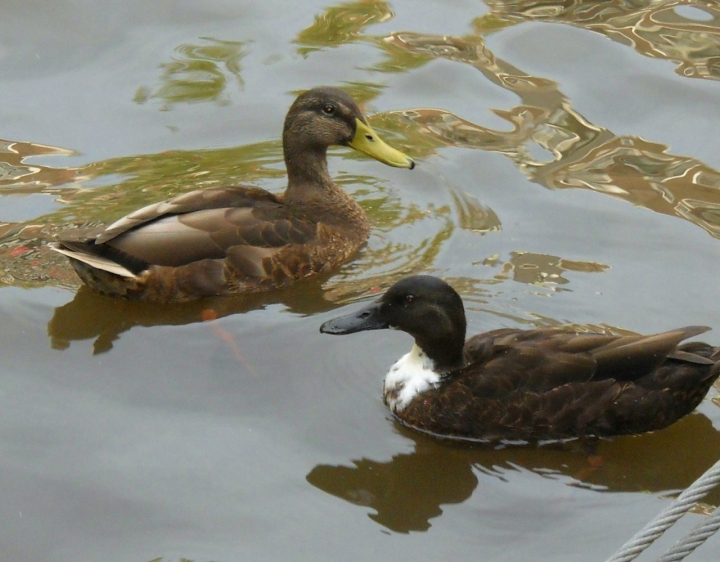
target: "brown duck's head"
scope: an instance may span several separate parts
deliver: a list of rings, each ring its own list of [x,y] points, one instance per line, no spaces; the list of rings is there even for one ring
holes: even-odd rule
[[[300,95],[292,105],[285,119],[283,135],[284,149],[299,152],[307,150],[323,150],[332,145],[350,146],[365,153],[390,166],[413,169],[415,164],[413,160],[401,152],[387,145],[369,125],[354,100],[346,93],[336,88],[328,87],[318,87],[310,90]]]
[[[450,285],[438,278],[431,276],[419,275],[404,279],[396,283],[380,298],[357,312],[325,322],[320,328],[321,333],[341,335],[367,330],[384,329],[400,329],[414,337],[416,343],[434,363],[436,370],[446,370],[456,368],[461,365],[466,329],[466,319],[461,298]]]

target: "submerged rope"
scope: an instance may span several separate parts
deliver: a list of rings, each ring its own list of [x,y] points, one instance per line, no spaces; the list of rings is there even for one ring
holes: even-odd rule
[[[664,510],[637,533],[610,558],[605,562],[629,562],[633,560],[688,511],[696,502],[702,498],[720,482],[720,461],[718,461]],[[675,552],[684,552],[683,556],[679,558],[673,557],[660,559],[664,562],[680,560],[715,532],[718,521],[708,521],[699,526],[667,552],[665,556],[676,556]],[[710,523],[709,528],[716,527],[713,531],[708,534],[708,523]],[[715,513],[710,519],[715,520]]]

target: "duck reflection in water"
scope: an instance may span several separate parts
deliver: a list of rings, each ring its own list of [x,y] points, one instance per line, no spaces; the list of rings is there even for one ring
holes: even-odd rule
[[[109,351],[121,334],[137,326],[146,327],[168,325],[184,325],[257,310],[276,304],[283,304],[292,312],[309,315],[329,310],[338,305],[324,297],[323,284],[331,274],[325,274],[298,284],[271,292],[201,299],[183,303],[147,303],[117,299],[101,295],[84,286],[79,289],[72,301],[56,308],[47,328],[52,348],[62,350],[68,348],[72,341],[94,339],[93,355]]]
[[[466,446],[429,439],[395,422],[396,430],[414,442],[414,452],[395,455],[390,461],[382,462],[366,458],[351,461],[351,465],[316,465],[305,479],[316,488],[356,505],[370,508],[374,511],[367,516],[387,529],[399,533],[426,531],[432,526],[430,520],[442,515],[444,505],[462,503],[470,497],[481,482],[490,478],[509,481],[523,468],[550,480],[562,480],[563,484],[591,489],[600,492],[672,492],[686,488],[720,457],[720,434],[705,415],[697,413],[688,416],[668,429],[658,432],[596,441],[592,458],[587,456],[587,449],[569,443],[538,447],[516,447]],[[716,489],[704,499],[708,504],[720,505],[720,490]]]

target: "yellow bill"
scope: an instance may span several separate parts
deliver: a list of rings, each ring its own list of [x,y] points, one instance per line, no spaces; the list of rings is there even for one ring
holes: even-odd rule
[[[355,135],[348,145],[390,166],[413,169],[415,165],[414,161],[403,153],[393,148],[384,142],[370,126],[357,119],[356,122],[356,131]]]

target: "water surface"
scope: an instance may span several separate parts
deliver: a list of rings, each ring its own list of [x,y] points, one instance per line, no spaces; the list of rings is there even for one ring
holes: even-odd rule
[[[331,339],[318,333],[320,323],[355,306],[405,275],[428,271],[448,279],[465,298],[471,333],[501,327],[567,325],[590,331],[650,333],[696,323],[714,328],[705,340],[720,344],[720,147],[714,125],[720,121],[720,7],[701,2],[346,2],[127,2],[6,3],[0,23],[0,263],[0,488],[0,560],[12,562],[78,561],[393,560],[604,560],[720,457],[720,402],[714,389],[695,414],[663,432],[602,442],[593,457],[578,448],[466,448],[437,443],[402,429],[390,419],[379,395],[383,372],[411,343],[402,332]],[[298,92],[324,83],[344,88],[360,101],[375,128],[419,163],[415,171],[391,169],[347,149],[331,150],[330,172],[368,211],[374,231],[360,254],[332,275],[271,295],[166,306],[114,301],[81,288],[66,260],[43,247],[57,232],[78,226],[106,224],[141,206],[199,187],[242,182],[281,192],[285,184],[280,138],[283,115]],[[704,516],[698,508],[638,560],[652,560]],[[714,562],[720,544],[715,536],[687,560]],[[720,503],[720,491],[707,496],[706,512]]]

